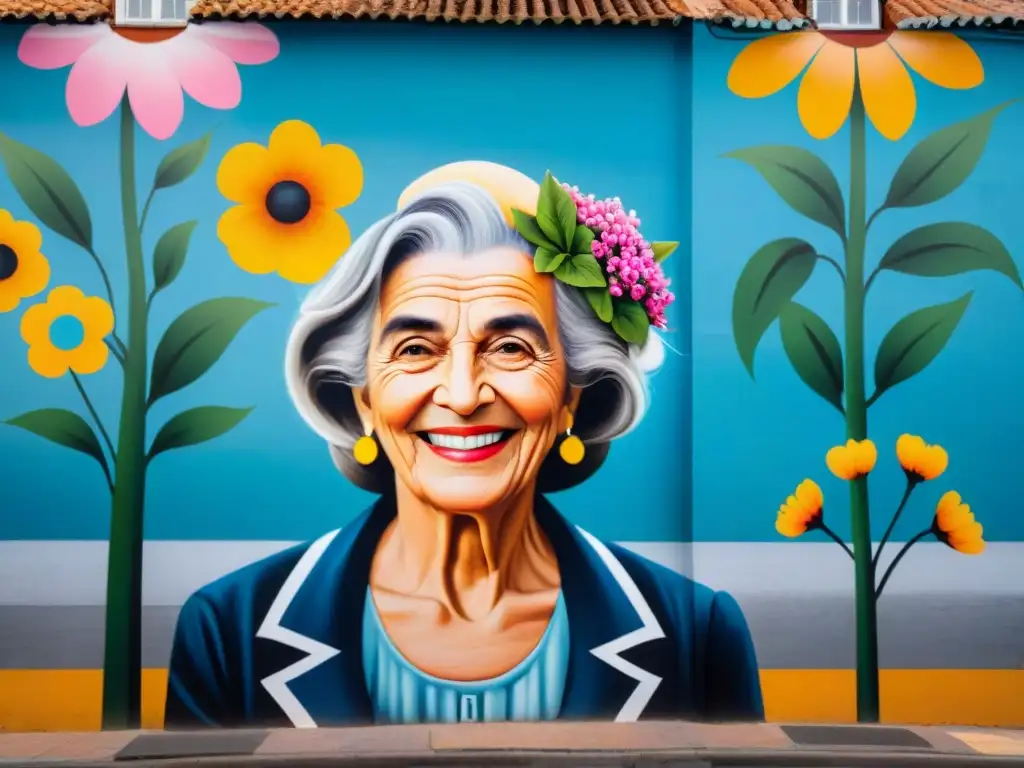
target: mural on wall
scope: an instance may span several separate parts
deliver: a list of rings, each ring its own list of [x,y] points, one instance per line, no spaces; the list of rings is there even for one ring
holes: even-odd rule
[[[8,418],[6,423],[93,458],[104,475],[111,495],[103,680],[103,726],[138,727],[140,713],[142,549],[147,469],[158,455],[215,439],[237,426],[253,409],[236,405],[210,405],[188,409],[170,418],[147,442],[147,413],[156,402],[195,383],[211,369],[248,321],[271,304],[247,297],[222,296],[205,300],[185,311],[164,329],[150,356],[150,310],[162,291],[170,289],[183,271],[195,220],[185,221],[162,233],[155,246],[148,269],[142,239],[148,214],[158,192],[185,182],[204,161],[210,136],[170,150],[156,168],[140,210],[136,179],[144,170],[136,169],[136,125],[155,139],[170,139],[183,119],[183,91],[205,106],[229,110],[241,100],[241,84],[236,64],[265,64],[278,54],[275,35],[255,24],[212,25],[171,31],[158,44],[129,41],[104,24],[31,27],[22,38],[18,53],[23,64],[44,70],[72,66],[67,82],[67,108],[76,125],[91,126],[119,113],[121,154],[114,159],[119,176],[128,292],[117,301],[107,269],[114,254],[100,252],[93,239],[93,213],[72,177],[47,153],[0,133],[0,155],[13,188],[41,225],[73,243],[94,262],[105,287],[105,296],[88,296],[73,285],[56,285],[42,301],[26,308],[19,323],[31,369],[45,379],[69,378],[80,395],[86,416],[66,409],[44,408]],[[52,279],[39,227],[0,211],[0,311],[9,312],[46,289]],[[112,360],[122,372],[121,410],[116,428],[103,423],[88,393],[87,380]]]
[[[762,38],[747,45],[735,59],[727,77],[730,91],[744,98],[772,96],[802,75],[798,95],[799,120],[814,139],[827,140],[849,122],[849,185],[844,192],[830,167],[814,153],[797,146],[765,145],[730,152],[728,156],[751,165],[792,209],[835,233],[842,258],[797,237],[768,242],[749,259],[735,286],[732,321],[736,350],[752,377],[756,347],[777,320],[785,353],[800,380],[842,414],[847,440],[826,453],[826,465],[835,476],[849,482],[852,550],[825,524],[823,492],[814,480],[806,478],[780,508],[775,527],[783,536],[794,537],[818,529],[834,540],[854,562],[857,657],[857,716],[862,722],[879,720],[877,603],[897,567],[914,544],[931,536],[962,554],[980,554],[985,548],[982,526],[955,490],[944,493],[918,533],[903,545],[883,573],[878,573],[880,556],[916,488],[941,476],[949,463],[946,450],[907,433],[896,441],[895,454],[906,475],[905,490],[876,549],[872,550],[868,479],[879,453],[869,436],[867,412],[887,391],[924,371],[948,343],[972,298],[971,292],[954,301],[911,311],[887,332],[875,353],[873,391],[867,393],[864,321],[870,287],[889,272],[925,277],[952,276],[976,270],[994,270],[1022,287],[1019,271],[1005,246],[990,232],[971,223],[951,221],[923,224],[890,244],[874,268],[866,262],[866,239],[874,221],[888,210],[924,207],[949,195],[969,178],[985,149],[993,122],[1009,102],[935,132],[912,147],[890,181],[881,205],[870,213],[867,207],[866,130],[868,122],[887,140],[898,141],[907,133],[915,117],[916,93],[908,68],[935,85],[949,89],[970,89],[984,82],[983,64],[969,44],[950,32],[836,33],[801,32]],[[835,271],[842,289],[843,343],[823,318],[794,299],[819,264]]]
[[[306,161],[313,129],[293,120],[275,130],[268,149],[246,143],[227,152],[217,176],[222,194],[240,205],[226,212],[218,230],[237,265],[252,272],[323,277],[304,302],[284,352],[288,391],[303,420],[326,442],[338,471],[380,499],[347,526],[229,574],[192,594],[179,614],[169,669],[166,720],[169,727],[274,723],[303,727],[354,722],[399,723],[654,717],[763,718],[756,657],[744,617],[736,601],[568,523],[543,495],[587,482],[608,458],[609,443],[638,424],[647,407],[646,377],[656,363],[667,312],[674,299],[660,264],[678,244],[644,240],[639,219],[616,199],[599,200],[546,176],[541,184],[504,165],[465,161],[440,167],[413,182],[400,196],[398,208],[367,228],[325,277],[319,251],[348,232],[335,220],[316,236],[288,228],[318,195],[352,196],[343,177],[296,173],[287,162]],[[625,483],[640,483],[640,468],[626,456],[612,462]],[[302,263],[285,262],[297,253],[310,257]]]

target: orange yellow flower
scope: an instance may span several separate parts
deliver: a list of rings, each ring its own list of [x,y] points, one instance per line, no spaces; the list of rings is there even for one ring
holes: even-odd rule
[[[41,252],[42,238],[39,228],[27,221],[16,221],[8,211],[0,209],[0,313],[12,311],[18,306],[21,300],[38,294],[46,288],[50,278],[50,265]]]
[[[64,375],[70,370],[78,374],[91,374],[101,370],[108,360],[109,351],[104,339],[114,330],[114,314],[109,304],[100,297],[86,297],[77,287],[61,285],[50,292],[45,303],[32,306],[23,314],[20,326],[22,339],[29,345],[28,360],[30,367],[38,374],[47,378],[57,378]]]
[[[777,515],[776,529],[781,535],[792,538],[798,537],[808,531],[818,527],[821,523],[823,511],[823,495],[819,486],[813,480],[805,479],[797,488],[794,494],[788,497],[785,503],[781,505]]]
[[[728,76],[728,87],[737,95],[748,98],[761,98],[777,93],[804,73],[798,92],[798,112],[805,129],[813,138],[826,139],[835,134],[847,120],[853,100],[854,89],[858,86],[867,116],[880,134],[891,140],[899,140],[911,126],[916,113],[916,93],[908,68],[935,85],[949,89],[968,89],[980,85],[985,77],[982,63],[970,45],[953,33],[942,31],[903,31],[871,33],[827,33],[810,31],[774,35],[750,42],[734,60]]]
[[[350,148],[336,144],[322,145],[318,133],[304,121],[292,120],[279,124],[271,134],[267,147],[254,143],[240,144],[229,150],[218,167],[217,186],[224,197],[238,204],[225,212],[219,220],[217,233],[236,265],[253,274],[276,273],[288,281],[304,284],[315,283],[325,276],[351,244],[351,235],[347,223],[336,210],[355,202],[363,189],[363,170],[357,155]]]
[[[969,505],[963,503],[960,495],[954,491],[949,491],[943,495],[937,505],[933,529],[938,539],[960,553],[970,555],[982,553],[986,546],[983,536],[983,526],[976,521]]]
[[[897,458],[910,480],[919,482],[935,479],[944,473],[948,466],[948,454],[940,445],[928,445],[920,436],[904,434],[898,438],[896,445]]]
[[[877,461],[877,449],[873,442],[867,439],[860,441],[850,439],[843,445],[833,447],[826,453],[826,463],[830,471],[837,477],[844,480],[852,480],[871,472]]]

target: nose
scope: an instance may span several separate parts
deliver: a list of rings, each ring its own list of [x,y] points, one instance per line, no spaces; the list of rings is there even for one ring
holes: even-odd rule
[[[452,345],[449,351],[444,380],[434,391],[433,399],[435,404],[447,408],[464,417],[469,417],[480,407],[494,402],[495,394],[490,385],[483,381],[474,343],[464,342]]]

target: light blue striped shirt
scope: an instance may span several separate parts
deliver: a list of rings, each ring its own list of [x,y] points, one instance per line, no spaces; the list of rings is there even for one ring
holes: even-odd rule
[[[369,590],[367,590],[362,629],[364,674],[377,722],[402,724],[555,720],[560,713],[570,652],[568,615],[560,592],[547,629],[535,649],[513,669],[491,680],[456,682],[433,677],[415,668],[398,650],[387,636]]]

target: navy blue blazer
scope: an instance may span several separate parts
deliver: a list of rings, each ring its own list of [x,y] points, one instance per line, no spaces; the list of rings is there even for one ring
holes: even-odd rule
[[[170,664],[166,711],[167,728],[244,725],[309,727],[373,722],[373,712],[362,669],[361,626],[371,561],[379,539],[395,515],[394,500],[384,497],[347,527],[242,568],[198,590],[184,603],[177,622]],[[567,521],[539,496],[535,513],[557,556],[570,627],[571,650],[560,718],[629,721],[640,719],[763,720],[763,706],[754,647],[740,607],[729,594],[714,591],[614,544],[605,544]]]

